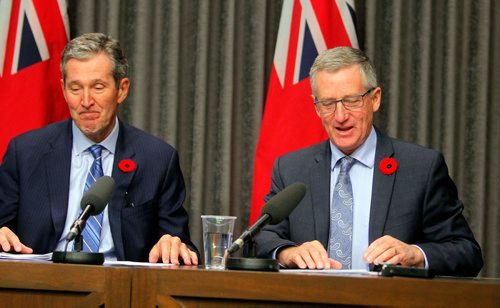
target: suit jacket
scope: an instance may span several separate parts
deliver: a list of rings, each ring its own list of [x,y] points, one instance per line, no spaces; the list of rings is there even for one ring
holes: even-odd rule
[[[464,206],[458,199],[456,187],[450,177],[442,154],[433,150],[391,138],[377,130],[377,138],[369,226],[369,243],[384,235],[390,235],[409,244],[416,244],[425,252],[430,269],[441,275],[476,276],[482,267],[483,262],[480,248],[462,213]],[[282,246],[299,245],[307,241],[318,240],[327,248],[329,233],[329,213],[331,153],[329,140],[282,156],[275,161],[272,177],[272,188],[267,200],[293,182],[303,182],[307,188],[305,196],[288,218],[275,226],[267,225],[256,238],[257,255],[261,257],[270,257],[275,249]],[[397,171],[390,175],[384,175],[379,168],[380,161],[387,157],[393,157],[398,163]]]
[[[188,228],[188,216],[182,205],[185,198],[185,186],[176,150],[163,141],[118,120],[120,127],[113,164],[112,176],[116,183],[108,211],[110,227],[118,260],[147,261],[150,250],[163,234],[177,236],[193,250],[197,252],[196,247],[191,243]],[[35,253],[48,253],[54,250],[61,235],[70,230],[63,230],[66,221],[69,192],[72,141],[71,120],[64,120],[24,134],[15,138],[10,142],[0,169],[0,226],[8,226],[17,234],[22,242],[33,249]],[[117,166],[122,159],[132,159],[137,167],[131,172],[123,172]]]

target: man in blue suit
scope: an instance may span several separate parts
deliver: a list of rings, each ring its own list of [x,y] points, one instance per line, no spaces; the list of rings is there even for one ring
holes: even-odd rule
[[[71,225],[80,213],[80,201],[87,176],[94,159],[88,148],[96,144],[101,146],[102,171],[105,175],[112,176],[116,183],[112,198],[104,212],[100,237],[99,252],[104,253],[107,260],[122,260],[193,264],[199,263],[197,249],[190,241],[187,213],[182,205],[185,198],[185,186],[176,150],[167,143],[121,121],[117,118],[118,108],[125,100],[128,94],[130,82],[127,76],[128,63],[117,41],[101,33],[90,33],[78,37],[69,42],[62,55],[62,86],[72,119],[59,122],[18,136],[10,142],[0,169],[0,250],[21,253],[45,253],[64,249],[66,235]]]
[[[258,257],[276,257],[282,266],[314,269],[333,268],[371,269],[382,262],[432,269],[440,275],[476,276],[482,267],[483,262],[480,248],[462,214],[463,204],[458,199],[456,187],[450,177],[442,154],[436,151],[388,137],[373,126],[373,114],[379,109],[381,101],[381,90],[378,86],[374,67],[366,55],[360,50],[346,47],[340,47],[325,51],[316,58],[310,73],[312,90],[316,109],[330,140],[284,155],[276,160],[273,169],[271,191],[267,200],[287,186],[295,182],[304,182],[307,187],[306,195],[287,219],[274,226],[266,226],[256,240]],[[345,156],[352,164],[344,172],[339,183],[341,162]]]

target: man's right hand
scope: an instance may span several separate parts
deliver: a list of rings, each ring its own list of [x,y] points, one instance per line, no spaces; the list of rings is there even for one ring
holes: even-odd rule
[[[328,254],[323,246],[319,241],[315,240],[316,241],[306,242],[297,247],[287,247],[280,250],[277,256],[279,263],[289,268],[312,269],[342,269],[342,263],[328,257]]]
[[[33,252],[32,248],[28,247],[21,243],[17,235],[7,227],[2,227],[0,230],[0,248],[5,252],[14,252],[18,253],[29,254]]]

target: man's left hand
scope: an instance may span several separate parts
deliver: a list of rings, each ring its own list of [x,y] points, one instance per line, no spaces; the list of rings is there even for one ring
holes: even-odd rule
[[[149,263],[156,263],[160,260],[164,263],[168,263],[177,265],[180,264],[180,258],[185,265],[198,265],[198,258],[196,253],[192,251],[181,241],[179,237],[173,236],[167,234],[162,236],[158,242],[154,245],[149,254]]]
[[[387,263],[396,265],[411,266],[424,267],[425,260],[423,254],[420,249],[412,245],[409,245],[391,236],[386,235],[380,238],[379,238],[369,245],[363,257],[368,262],[377,265],[383,263]]]

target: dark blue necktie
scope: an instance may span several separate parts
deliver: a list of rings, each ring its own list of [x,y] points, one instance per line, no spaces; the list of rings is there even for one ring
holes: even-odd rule
[[[349,169],[353,166],[355,159],[349,156],[345,156],[340,161],[340,170],[334,190],[330,212],[330,232],[328,249],[329,257],[342,263],[342,269],[351,269],[352,260],[353,208],[353,198],[352,187],[349,175]]]
[[[98,252],[99,248],[102,225],[103,211],[98,215],[94,216],[90,216],[84,229],[82,233],[83,239],[83,251],[88,252]],[[89,150],[93,156],[94,160],[89,171],[85,185],[84,192],[86,192],[93,184],[96,180],[103,176],[102,162],[101,157],[103,146],[95,144],[89,148]]]

